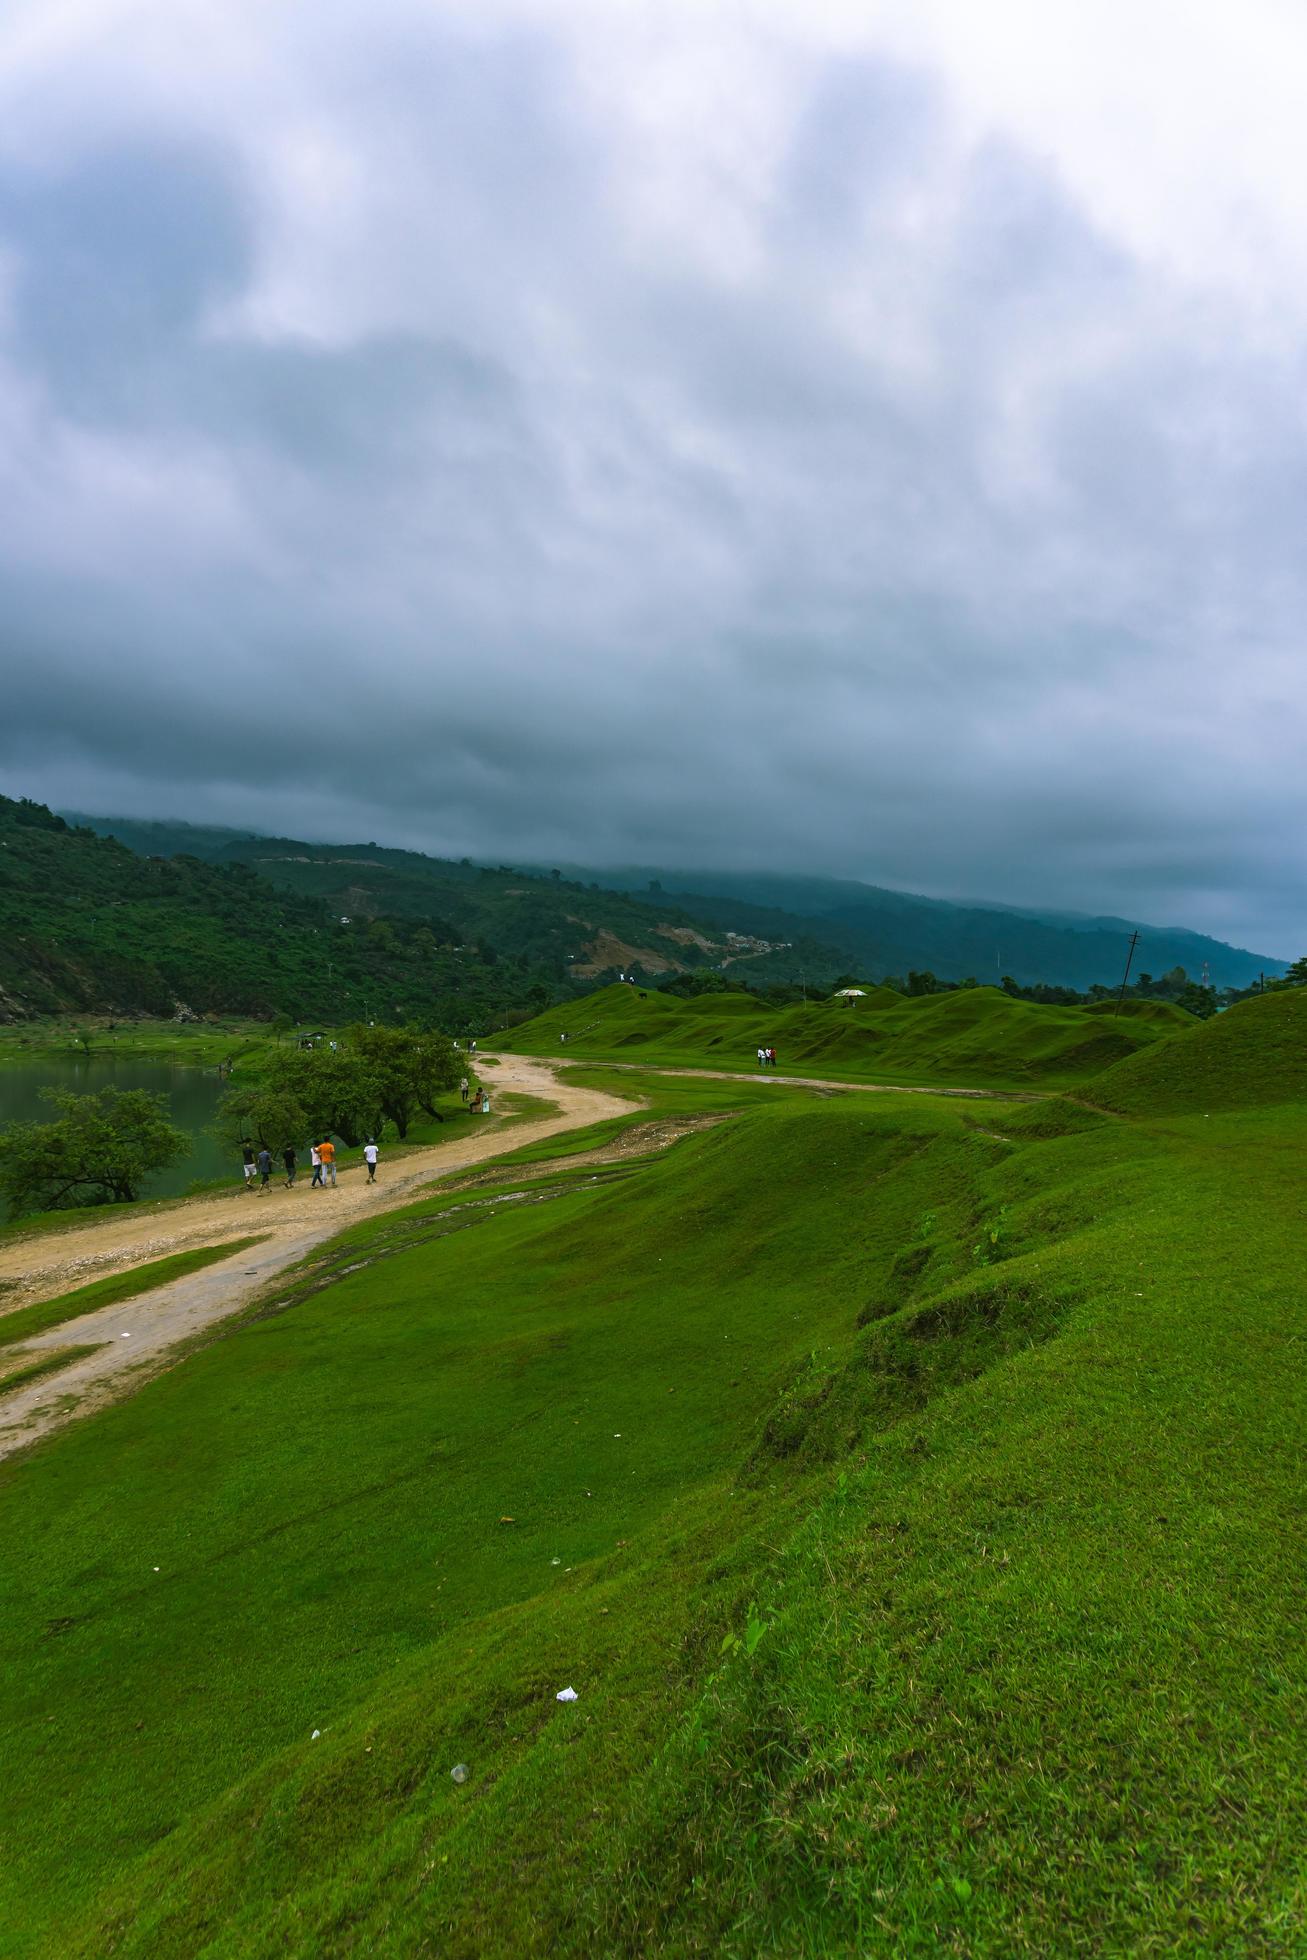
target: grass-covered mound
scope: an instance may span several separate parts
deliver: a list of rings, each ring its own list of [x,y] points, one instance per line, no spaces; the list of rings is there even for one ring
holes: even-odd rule
[[[0,1798],[0,1913],[13,1951],[67,1954],[799,1954],[1300,1953],[1304,1935],[1295,1828],[1304,1805],[1303,1481],[1296,1167],[1307,1119],[1287,1109],[1150,1129],[1062,1103],[1025,1107],[855,1097],[765,1106],[627,1172],[555,1171],[545,1188],[436,1200],[347,1235],[328,1274],[280,1290],[268,1311],[120,1406],[69,1430],[0,1476],[0,1653],[10,1734]]]
[[[1257,996],[1193,1028],[1176,1041],[1162,1044],[1120,1062],[1092,1086],[1092,1100],[1104,1107],[1137,1114],[1223,1110],[1307,1101],[1307,990],[1293,988]]]
[[[1046,1006],[1011,998],[997,989],[981,987],[910,999],[883,988],[864,1000],[824,999],[776,1009],[744,993],[709,994],[689,999],[617,984],[584,1000],[552,1009],[501,1040],[516,1051],[542,1055],[732,1069],[753,1067],[758,1046],[776,1047],[779,1071],[839,1079],[1013,1089],[1075,1086],[1156,1041],[1194,1024],[1191,1016],[1164,1004],[1138,1003],[1143,1010],[1105,1016],[1095,1008]]]

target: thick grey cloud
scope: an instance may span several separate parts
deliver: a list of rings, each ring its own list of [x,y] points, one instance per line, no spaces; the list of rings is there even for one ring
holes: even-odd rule
[[[456,855],[749,864],[840,872],[920,890],[1146,914],[1290,953],[1298,947],[1306,813],[1302,769],[1307,268],[1294,257],[1302,224],[1273,139],[1307,77],[1307,41],[1290,37],[1265,97],[1226,109],[1247,132],[1239,183],[1201,117],[1162,116],[1176,90],[1200,104],[1239,51],[1190,31],[1116,85],[1110,61],[1075,74],[1020,0],[994,8],[984,48],[969,43],[964,10],[758,6],[713,25],[710,10],[572,4],[250,10],[86,0],[58,15],[20,6],[0,31],[0,767],[5,787],[81,807],[246,823],[313,836],[378,836]],[[1129,31],[1113,3],[1101,17],[1106,42]]]

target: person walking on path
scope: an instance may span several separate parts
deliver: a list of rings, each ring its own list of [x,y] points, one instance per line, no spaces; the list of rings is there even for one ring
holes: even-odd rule
[[[265,1144],[258,1153],[257,1162],[261,1181],[260,1188],[261,1192],[266,1192],[268,1188],[272,1170],[272,1154]]]
[[[311,1146],[310,1155],[312,1171],[311,1188],[321,1188],[323,1184],[322,1163],[319,1145],[315,1144]]]
[[[466,1106],[469,1096],[469,1078],[465,1075],[461,1078],[460,1085],[460,1089],[462,1101]]]
[[[287,1145],[283,1151],[283,1161],[286,1172],[286,1189],[292,1188],[295,1182],[297,1166],[297,1154],[293,1146]]]
[[[375,1183],[378,1158],[378,1148],[374,1140],[369,1138],[364,1148],[364,1159],[367,1166],[368,1175],[367,1180],[369,1184]]]
[[[256,1169],[255,1154],[252,1144],[246,1142],[242,1147],[245,1188],[248,1190],[253,1188]]]
[[[328,1180],[333,1188],[337,1185],[335,1144],[327,1137],[319,1145],[324,1188]]]

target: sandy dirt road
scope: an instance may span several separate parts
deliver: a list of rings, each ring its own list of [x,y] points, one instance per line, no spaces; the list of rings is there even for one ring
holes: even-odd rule
[[[237,1311],[269,1282],[343,1227],[412,1200],[433,1181],[513,1149],[636,1110],[637,1099],[579,1087],[547,1063],[504,1055],[486,1078],[493,1094],[508,1091],[549,1099],[558,1113],[505,1127],[493,1115],[471,1133],[382,1162],[377,1184],[368,1186],[362,1165],[342,1172],[336,1188],[310,1189],[308,1169],[290,1192],[275,1178],[267,1193],[244,1191],[200,1197],[142,1216],[125,1209],[60,1233],[21,1240],[0,1249],[0,1335],[5,1312],[171,1253],[266,1233],[263,1244],[126,1302],[68,1322],[5,1352],[5,1368],[55,1349],[94,1344],[94,1350],[58,1372],[0,1397],[0,1458],[10,1455],[62,1424],[128,1392],[167,1366],[170,1353],[215,1322]]]
[[[742,1071],[584,1060],[578,1057],[559,1064],[560,1070],[570,1068],[736,1082],[755,1082],[836,1092],[919,1095],[988,1101],[1041,1101],[1053,1092],[1047,1090],[1023,1091],[848,1081],[780,1074],[771,1069]]]

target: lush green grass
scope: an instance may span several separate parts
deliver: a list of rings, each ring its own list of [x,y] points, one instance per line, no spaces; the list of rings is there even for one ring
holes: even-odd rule
[[[778,1072],[857,1081],[977,1087],[1002,1090],[1076,1086],[1137,1051],[1194,1026],[1191,1016],[1160,1002],[1126,1002],[1119,1016],[1096,1007],[1049,1007],[1010,998],[996,989],[981,987],[909,999],[881,987],[851,1006],[840,1000],[817,1000],[777,1010],[743,994],[706,995],[688,1000],[617,984],[582,1001],[568,1003],[497,1039],[517,1051],[566,1060],[580,1059],[743,1070],[754,1068],[759,1045],[777,1049]]]
[[[1116,1065],[1086,1092],[1101,1105],[1142,1115],[1182,1111],[1205,1111],[1255,1107],[1307,1100],[1307,989],[1294,988],[1254,997],[1194,1028],[1180,1040],[1147,1050]]]
[[[0,1066],[52,1059],[86,1058],[106,1060],[166,1061],[179,1066],[214,1067],[228,1060],[247,1064],[276,1046],[266,1024],[229,1020],[197,1024],[158,1019],[122,1020],[103,1015],[48,1017],[0,1026]]]
[[[95,1351],[94,1345],[71,1346],[40,1355],[6,1372],[0,1367],[0,1396],[29,1384],[49,1374],[58,1372],[79,1358]]]
[[[786,1095],[756,1087],[747,1113],[630,1170],[559,1177],[556,1191],[446,1197],[359,1226],[229,1338],[0,1473],[5,1565],[0,1656],[11,1729],[0,1815],[12,1950],[69,1953],[831,1954],[1299,1954],[1304,1943],[1297,1826],[1307,1804],[1299,1178],[1307,1112],[1290,1108],[1134,1124],[1074,1106]]]
[[[5,1312],[0,1296],[0,1347],[27,1340],[73,1319],[138,1296],[263,1242],[263,1235],[257,1235],[169,1255],[82,1286],[51,1299]]]

